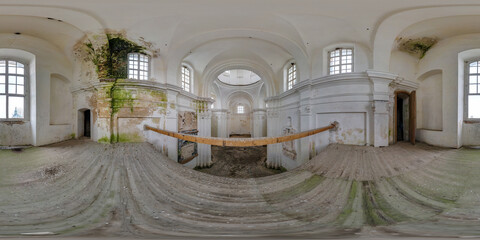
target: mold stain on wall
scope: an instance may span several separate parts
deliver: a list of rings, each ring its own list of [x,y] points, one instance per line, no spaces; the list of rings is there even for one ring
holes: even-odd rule
[[[133,82],[126,80],[128,76],[127,69],[129,53],[139,53],[144,54],[151,53],[152,58],[158,57],[159,53],[159,49],[154,49],[155,44],[148,42],[142,37],[139,39],[139,43],[127,39],[124,31],[113,31],[109,30],[104,34],[100,34],[88,36],[75,46],[75,54],[86,69],[94,67],[98,79],[102,83],[100,89],[94,89],[94,94],[88,101],[90,106],[95,110],[94,123],[99,118],[105,118],[109,123],[107,127],[97,123],[97,127],[104,128],[102,132],[108,132],[110,136],[104,136],[99,138],[99,142],[138,141],[142,137],[137,127],[143,125],[144,121],[151,121],[152,116],[157,113],[163,115],[167,113],[168,100],[165,91],[157,89],[153,89],[138,86]],[[128,125],[119,128],[119,119],[135,117],[138,124]]]

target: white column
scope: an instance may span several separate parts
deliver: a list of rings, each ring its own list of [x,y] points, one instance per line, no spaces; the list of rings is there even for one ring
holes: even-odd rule
[[[211,120],[212,114],[209,110],[204,112],[200,112],[197,114],[198,124],[198,136],[206,137],[210,137],[211,135]],[[201,167],[207,167],[211,165],[212,164],[211,157],[211,145],[207,144],[202,144],[198,143],[198,155],[196,163],[196,166]]]
[[[278,112],[273,105],[275,103],[271,100],[267,109],[267,137],[275,137],[280,135],[281,125],[279,122],[279,116]],[[278,168],[282,166],[282,162],[281,153],[282,155],[281,143],[276,143],[278,144],[273,144],[267,145],[267,162],[266,160],[267,167],[274,168]]]
[[[253,137],[255,138],[260,137],[264,137],[264,130],[266,126],[266,110],[264,109],[253,109]]]
[[[300,113],[300,130],[299,132],[311,130],[311,125],[312,119],[311,108],[307,100],[301,102]],[[310,152],[311,140],[312,136],[308,136],[308,137],[301,138],[296,141],[300,141],[299,151],[297,155],[297,161],[299,165],[304,162],[309,160]]]
[[[372,100],[372,122],[371,126],[373,131],[373,145],[376,147],[384,146],[388,146],[389,117],[388,110],[388,103],[390,99],[390,91],[389,86],[392,81],[398,77],[395,75],[388,73],[369,71],[367,71],[367,75],[368,75],[372,84],[373,95]]]
[[[215,109],[213,112],[214,115],[215,113],[217,124],[216,122],[217,132],[217,137],[225,138],[229,137],[227,135],[227,110],[225,109]]]
[[[167,107],[165,123],[165,129],[169,131],[178,132],[178,113],[176,109],[171,108],[171,104],[167,104]],[[166,136],[162,135],[163,138],[167,145],[167,151],[166,153],[168,157],[176,162],[178,161],[178,139],[176,138]],[[167,90],[167,98],[169,103],[176,105],[177,101],[177,96],[178,92]]]

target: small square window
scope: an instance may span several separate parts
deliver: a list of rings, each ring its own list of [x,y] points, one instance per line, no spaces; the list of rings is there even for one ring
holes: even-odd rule
[[[349,73],[353,71],[353,49],[338,49],[331,51],[329,54],[330,58],[329,63],[329,75],[331,75],[343,73]]]
[[[149,62],[149,57],[146,55],[138,53],[130,53],[128,56],[128,79],[148,80],[149,76],[149,68],[148,70]]]
[[[242,105],[238,105],[237,108],[237,113],[240,114],[244,114],[244,106]]]

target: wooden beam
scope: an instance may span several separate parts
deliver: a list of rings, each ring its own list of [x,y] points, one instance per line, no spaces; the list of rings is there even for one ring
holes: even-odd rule
[[[220,146],[246,147],[253,146],[260,146],[285,142],[291,141],[309,136],[332,129],[337,128],[338,124],[339,123],[335,122],[328,126],[312,130],[305,131],[295,134],[278,137],[272,137],[250,138],[228,138],[206,137],[202,137],[194,135],[184,134],[179,133],[155,128],[145,125],[145,130],[149,130],[165,135],[183,140],[205,144]]]

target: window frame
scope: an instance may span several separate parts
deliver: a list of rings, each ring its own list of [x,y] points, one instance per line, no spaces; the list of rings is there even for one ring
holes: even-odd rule
[[[192,85],[193,79],[193,73],[192,69],[188,66],[184,64],[182,64],[180,71],[180,86],[182,89],[183,90],[187,92],[192,92],[193,88],[193,83]],[[188,89],[184,88],[187,83],[185,80],[185,75],[184,71],[187,70],[188,70],[189,75],[188,84]]]
[[[237,109],[236,113],[239,114],[245,114],[245,106],[243,105],[237,105],[237,107],[236,111]],[[240,111],[241,108],[241,113]]]
[[[25,63],[25,61],[18,59],[14,58],[10,58],[0,58],[0,61],[5,61],[6,65],[6,71],[4,75],[5,77],[5,93],[0,93],[0,95],[5,96],[6,99],[5,104],[6,114],[6,118],[0,118],[0,122],[15,122],[19,121],[23,122],[25,121],[29,121],[29,87],[30,83],[29,64]],[[24,109],[23,118],[9,118],[8,107],[8,100],[9,96],[18,97],[23,97],[24,103]],[[24,80],[23,84],[24,88],[23,94],[10,94],[8,90],[8,76],[23,76]],[[23,75],[15,74],[9,74],[8,67],[8,63],[9,61],[18,63],[23,64],[24,71]]]
[[[469,96],[473,95],[478,96],[480,96],[480,58],[477,58],[466,61],[465,62],[465,69],[464,74],[465,72],[464,83],[464,120],[470,122],[480,123],[480,117],[474,118],[470,118],[469,115],[468,111],[469,107]],[[470,94],[470,76],[472,75],[476,75],[477,77],[477,93]],[[477,62],[477,68],[478,70],[476,74],[471,74],[470,71],[470,64],[475,63],[473,62]]]
[[[286,89],[287,91],[293,88],[294,86],[297,82],[298,77],[298,73],[297,64],[294,62],[290,62],[289,65],[287,63],[286,73],[285,71],[286,77]],[[293,68],[292,72],[289,71]],[[290,76],[292,75],[292,77],[290,80]],[[290,84],[291,82],[291,86]]]
[[[327,71],[328,75],[336,75],[341,74],[350,73],[354,72],[354,48],[352,47],[338,47],[336,48],[331,50],[327,52],[327,63],[328,63],[327,67]],[[340,53],[338,57],[339,57],[339,64],[337,65],[332,65],[332,55],[331,57],[332,52],[336,52],[334,51],[339,51]],[[351,70],[348,72],[342,72],[342,66],[349,66],[347,65],[351,65]],[[351,56],[351,63],[343,63],[343,57],[345,57],[346,56]],[[335,67],[338,66],[339,68],[339,72],[337,73],[332,73],[331,71],[331,67]],[[342,51],[343,50],[351,50],[351,55],[344,55]]]
[[[131,52],[133,53],[128,53],[127,58],[127,75],[128,79],[140,80],[144,81],[148,81],[150,78],[150,69],[151,59],[149,55],[147,54],[140,53],[136,52]],[[133,55],[138,55],[138,60],[134,60],[132,61],[137,61],[137,69],[131,69],[130,65],[131,67],[130,60],[131,62],[130,56],[132,56]],[[146,62],[144,61],[140,61],[140,58],[141,56],[146,57],[147,62],[147,70],[144,70],[140,69],[140,64]],[[140,72],[146,72],[146,77],[145,79],[141,79],[140,76],[141,78]],[[136,76],[131,77],[130,72],[131,70],[136,71],[138,71],[137,74],[132,74]]]

